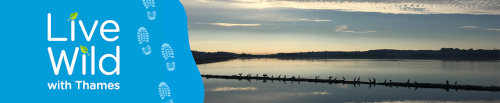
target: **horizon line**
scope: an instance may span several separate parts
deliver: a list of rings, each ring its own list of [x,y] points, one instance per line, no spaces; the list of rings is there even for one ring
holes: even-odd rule
[[[238,54],[244,54],[261,55],[277,54],[280,53],[299,53],[316,52],[364,52],[372,50],[392,50],[409,51],[414,51],[425,50],[440,51],[442,49],[448,49],[457,50],[455,49],[462,50],[494,50],[500,50],[495,48],[491,49],[474,49],[472,48],[468,49],[452,48],[446,48],[444,47],[440,49],[435,50],[437,49],[373,49],[362,51],[354,50],[356,51],[334,51],[330,50],[318,51],[311,51],[303,52],[305,51],[297,52],[294,51],[290,52],[277,52],[263,53],[265,54],[259,53],[244,53],[246,52],[239,53],[227,51],[212,51],[206,52],[208,51],[193,50],[193,49],[190,51],[205,52],[209,53],[216,52],[226,52]],[[263,51],[266,52],[268,51]]]

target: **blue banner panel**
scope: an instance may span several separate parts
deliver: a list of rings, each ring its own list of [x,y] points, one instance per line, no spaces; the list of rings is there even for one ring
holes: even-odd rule
[[[186,14],[181,3],[176,0],[75,0],[53,1],[36,0],[31,1],[2,1],[1,12],[2,30],[1,51],[1,82],[0,86],[2,95],[0,103],[21,102],[82,103],[96,102],[100,103],[104,102],[113,103],[125,102],[152,103],[198,103],[203,102],[204,94],[204,89],[200,74],[193,59],[189,46],[187,27]]]

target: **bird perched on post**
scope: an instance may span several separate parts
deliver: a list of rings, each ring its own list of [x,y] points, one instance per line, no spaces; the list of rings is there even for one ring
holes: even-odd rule
[[[345,77],[343,77],[344,82],[345,81]]]
[[[446,81],[447,85],[449,85],[449,81],[447,79]]]
[[[337,75],[334,79],[334,82],[337,78]]]
[[[415,81],[414,82],[416,85],[419,84]]]
[[[329,76],[329,80],[331,80],[332,76]]]
[[[280,78],[281,74],[277,77]]]
[[[368,78],[370,83],[371,83],[371,80],[372,79]]]
[[[360,80],[360,76],[357,80],[358,82]]]
[[[386,83],[386,79],[385,78],[384,83]]]
[[[410,79],[408,79],[407,83],[411,82],[410,81]]]
[[[373,79],[373,83],[376,83],[376,81],[374,77]]]

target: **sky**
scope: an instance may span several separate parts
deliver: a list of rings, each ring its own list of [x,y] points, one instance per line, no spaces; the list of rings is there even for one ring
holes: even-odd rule
[[[180,0],[186,11],[188,22],[188,30],[191,49],[208,52],[223,51],[239,53],[262,54],[269,54],[283,52],[334,51],[362,51],[378,49],[423,50],[438,50],[444,47],[448,48],[475,49],[500,49],[500,1],[496,0]]]

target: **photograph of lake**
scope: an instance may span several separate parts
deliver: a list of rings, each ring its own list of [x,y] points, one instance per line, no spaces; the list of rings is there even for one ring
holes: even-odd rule
[[[496,0],[180,0],[186,11],[190,47],[204,84],[205,92],[204,103],[339,103],[348,102],[417,103],[500,103],[500,1]]]

